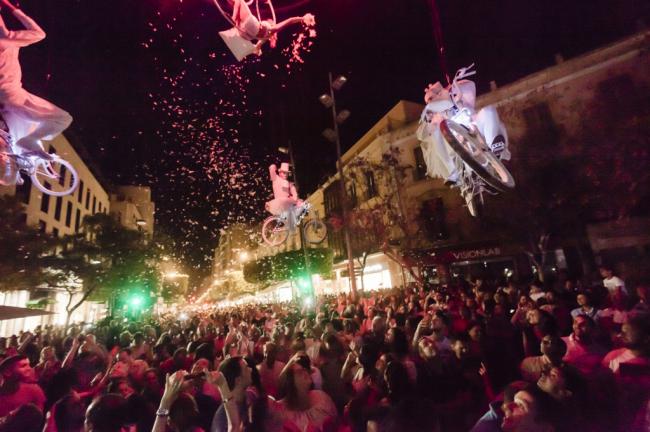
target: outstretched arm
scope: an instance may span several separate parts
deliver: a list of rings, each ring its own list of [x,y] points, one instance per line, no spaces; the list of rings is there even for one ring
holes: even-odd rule
[[[308,26],[313,26],[315,23],[315,16],[309,13],[301,17],[295,17],[289,18],[276,24],[270,28],[270,33],[276,33],[281,31],[285,28],[292,25],[303,23]]]
[[[44,39],[46,35],[42,28],[32,19],[26,15],[20,10],[14,6],[7,0],[0,0],[0,6],[9,9],[25,28],[26,30],[8,31],[5,37],[0,38],[0,46],[15,45],[20,46],[18,47],[26,46]]]

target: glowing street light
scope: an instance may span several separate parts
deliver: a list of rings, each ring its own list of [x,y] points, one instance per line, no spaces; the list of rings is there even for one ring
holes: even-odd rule
[[[246,251],[241,251],[239,254],[238,258],[241,263],[243,263],[249,260],[250,256],[250,254]]]
[[[332,82],[331,87],[338,91],[344,86],[347,81],[346,77],[342,75],[340,75]]]

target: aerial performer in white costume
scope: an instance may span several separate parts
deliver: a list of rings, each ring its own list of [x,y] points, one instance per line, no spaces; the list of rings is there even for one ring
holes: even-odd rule
[[[50,140],[64,131],[72,123],[72,118],[68,113],[49,102],[24,90],[21,83],[22,73],[19,61],[19,49],[39,41],[45,38],[45,33],[36,22],[26,15],[7,0],[0,0],[0,8],[11,11],[25,29],[21,30],[8,30],[0,14],[0,111],[18,148],[24,152],[33,154],[49,159],[50,157],[44,150],[41,140]]]
[[[270,179],[271,179],[273,186],[274,199],[266,203],[265,209],[273,215],[279,215],[287,218],[290,227],[295,226],[295,222],[299,212],[304,202],[299,199],[295,185],[287,179],[290,173],[288,163],[281,163],[279,170],[274,163],[269,166]]]
[[[261,19],[258,0],[228,0],[234,10],[230,16],[220,7],[219,0],[213,0],[219,10],[233,27],[229,30],[218,32],[238,61],[251,54],[261,55],[261,48],[267,41],[273,49],[277,41],[277,33],[289,26],[297,24],[302,24],[307,27],[312,27],[316,24],[314,15],[308,13],[301,17],[291,17],[277,24],[273,7],[271,0],[265,0],[271,10],[272,19]],[[256,2],[257,15],[253,14],[248,6]]]
[[[438,82],[429,85],[425,90],[425,99],[426,106],[422,114],[416,134],[421,143],[424,158],[427,168],[427,174],[431,177],[444,179],[446,184],[453,186],[457,184],[459,173],[453,158],[454,151],[444,139],[439,127],[442,121],[450,117],[452,112],[465,108],[469,109],[473,121],[493,153],[502,160],[510,160],[510,153],[508,149],[507,133],[504,125],[500,120],[495,107],[491,106],[484,107],[477,112],[475,108],[476,94],[476,87],[474,82],[463,78],[474,75],[476,71],[469,71],[472,66],[460,69],[451,85],[444,87]]]

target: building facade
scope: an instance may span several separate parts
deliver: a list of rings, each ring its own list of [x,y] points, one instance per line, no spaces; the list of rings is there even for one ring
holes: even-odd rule
[[[153,236],[154,228],[155,204],[152,200],[150,188],[145,186],[117,186],[114,193],[110,193],[110,213],[119,221],[121,225],[129,229],[144,231],[149,237]]]

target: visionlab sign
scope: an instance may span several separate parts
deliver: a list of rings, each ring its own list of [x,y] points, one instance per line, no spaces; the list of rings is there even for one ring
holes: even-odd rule
[[[512,247],[505,247],[493,245],[477,245],[473,247],[459,248],[449,248],[434,250],[430,250],[422,254],[417,259],[419,265],[446,264],[463,261],[477,261],[517,254]]]
[[[496,247],[492,248],[474,249],[469,250],[457,251],[449,251],[444,254],[446,259],[450,261],[456,261],[473,260],[487,258],[501,255],[502,253],[500,247]]]

